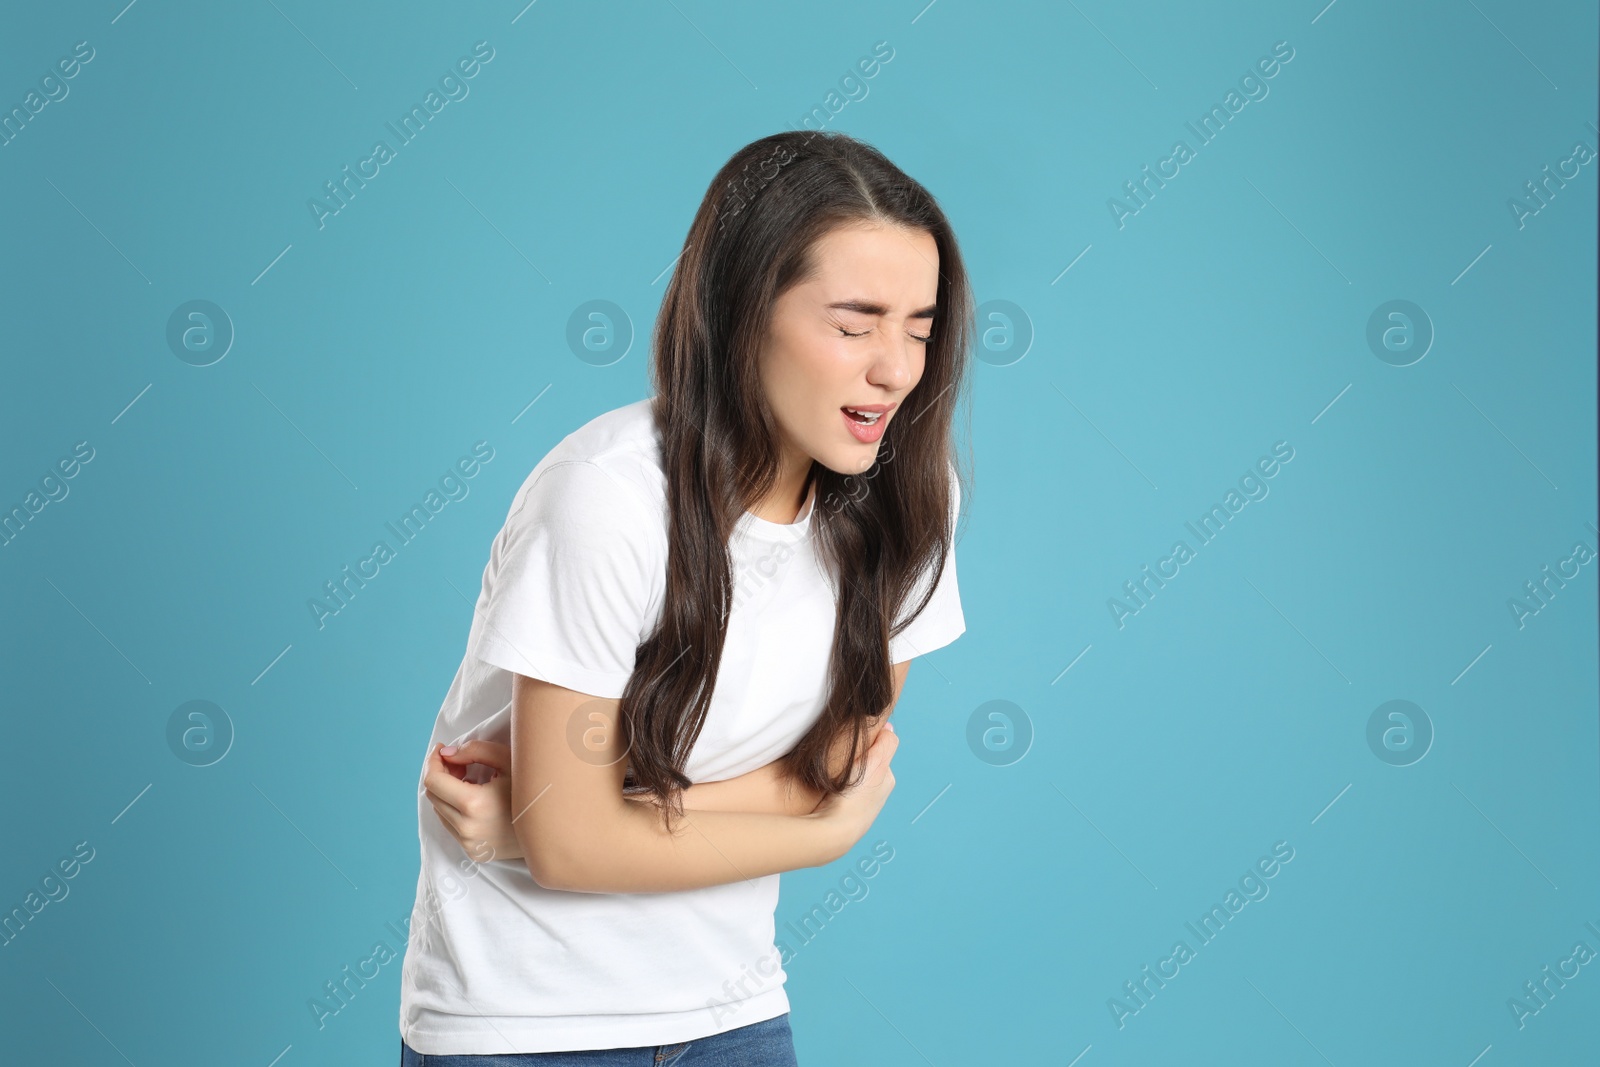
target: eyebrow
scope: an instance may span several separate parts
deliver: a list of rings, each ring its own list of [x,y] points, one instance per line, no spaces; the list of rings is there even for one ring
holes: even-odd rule
[[[851,299],[827,304],[826,309],[837,309],[851,311],[868,315],[881,316],[887,313],[889,309],[883,305],[869,301]],[[937,305],[930,305],[924,308],[911,312],[907,317],[913,319],[933,319],[937,310]]]

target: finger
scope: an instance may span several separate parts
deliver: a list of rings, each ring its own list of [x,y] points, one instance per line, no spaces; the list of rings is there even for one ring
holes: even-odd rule
[[[445,772],[458,779],[464,779],[469,765],[458,766],[448,762],[441,752],[442,744],[437,742],[430,751],[427,761],[427,771],[432,772]]]
[[[481,839],[479,835],[479,823],[469,816],[445,802],[436,798],[429,798],[441,821],[460,844],[470,852]]]
[[[886,730],[882,732],[872,745],[867,754],[867,763],[870,769],[886,768],[892,759],[898,746],[898,738],[894,733]]]
[[[443,822],[452,834],[461,832],[461,825],[465,818],[455,807],[427,792],[427,804],[434,806],[434,810],[438,815],[438,821]]]
[[[884,729],[878,734],[869,750],[869,756],[874,756],[886,760],[892,756],[899,743],[897,733],[889,729]]]
[[[452,834],[460,838],[460,832],[458,828],[465,822],[465,818],[460,811],[452,805],[429,792],[427,796],[436,813]]]
[[[477,739],[458,745],[454,753],[441,755],[444,760],[456,764],[482,763],[502,772],[510,773],[511,768],[510,747],[500,743]]]
[[[454,767],[445,762],[440,751],[442,743],[435,743],[430,749],[424,765],[424,774],[422,780],[424,784],[441,776],[449,775],[459,779],[464,776],[465,770]]]
[[[437,760],[431,760],[428,773],[424,776],[422,784],[427,791],[448,803],[457,810],[464,810],[482,786],[478,784],[464,781],[454,776],[450,768]]]

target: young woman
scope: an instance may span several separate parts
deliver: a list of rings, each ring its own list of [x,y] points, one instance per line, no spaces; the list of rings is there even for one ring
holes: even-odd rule
[[[869,829],[893,786],[894,729],[885,727],[913,657],[950,643],[964,631],[953,552],[962,481],[952,443],[952,415],[966,388],[972,313],[968,282],[951,227],[933,197],[871,146],[842,134],[793,132],[764,137],[736,153],[717,175],[697,212],[665,293],[653,337],[651,397],[597,416],[563,439],[523,482],[491,551],[462,663],[437,718],[418,796],[422,862],[401,984],[402,1064],[794,1065],[782,954],[773,942],[779,873],[842,859]]]

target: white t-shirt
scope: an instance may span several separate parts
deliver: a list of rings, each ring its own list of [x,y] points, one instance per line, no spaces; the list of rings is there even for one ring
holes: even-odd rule
[[[421,867],[402,975],[400,1030],[406,1042],[421,1054],[485,1054],[621,1048],[695,1040],[781,1015],[789,1009],[774,931],[779,875],[684,891],[620,894],[555,891],[538,886],[521,859],[474,862],[440,820],[419,786],[418,803]],[[634,667],[635,649],[660,619],[667,561],[666,483],[649,397],[598,416],[563,439],[532,471],[515,497],[485,569],[465,654],[436,720],[429,745],[481,738],[509,744],[513,672],[600,697],[619,698]],[[743,775],[780,757],[804,735],[822,712],[835,620],[835,595],[808,539],[816,489],[795,523],[782,525],[745,513],[730,540],[736,589],[726,643],[705,724],[684,769],[693,782]],[[965,632],[952,549],[929,606],[890,645],[896,663],[944,646]]]

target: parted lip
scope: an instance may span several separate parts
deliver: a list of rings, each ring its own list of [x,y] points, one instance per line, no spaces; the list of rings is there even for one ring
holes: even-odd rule
[[[886,413],[898,405],[892,403],[890,404],[863,404],[865,405],[852,404],[842,405],[841,407],[847,408],[858,411],[872,413]]]

